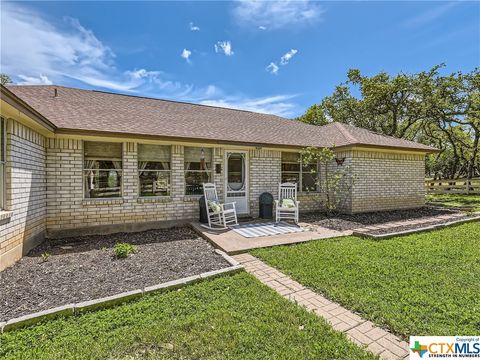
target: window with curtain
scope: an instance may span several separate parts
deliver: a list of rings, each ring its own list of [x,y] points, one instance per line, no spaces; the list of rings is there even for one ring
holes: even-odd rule
[[[185,195],[203,195],[202,183],[212,182],[212,148],[207,148],[185,147],[184,150],[185,189]]]
[[[122,176],[123,172],[122,155],[122,143],[94,142],[84,141],[84,169],[83,173],[84,179],[84,192],[86,198],[113,198],[122,196]]]
[[[5,125],[6,121],[2,118],[0,118],[0,210],[5,209],[5,196],[6,192],[5,175],[6,149],[6,132]]]
[[[138,166],[139,188],[139,194],[141,197],[158,196],[169,196],[171,191],[171,167],[170,163],[171,159],[171,147],[167,146],[143,144],[138,144]]]
[[[311,164],[302,164],[300,153],[286,152],[282,152],[282,171],[281,175],[282,183],[289,182],[300,184],[299,189],[301,191],[307,192],[318,191],[317,178],[318,180],[318,165],[316,162]]]

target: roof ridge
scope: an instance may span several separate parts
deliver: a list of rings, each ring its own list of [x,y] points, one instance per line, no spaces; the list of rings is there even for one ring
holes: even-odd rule
[[[347,141],[352,142],[358,142],[358,139],[357,139],[351,134],[347,128],[345,128],[343,123],[338,122],[334,122],[335,126],[338,128],[341,133],[346,139]]]

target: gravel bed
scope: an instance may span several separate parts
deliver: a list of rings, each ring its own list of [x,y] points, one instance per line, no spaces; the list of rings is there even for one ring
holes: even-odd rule
[[[0,273],[0,322],[9,319],[66,304],[94,299],[157,284],[231,266],[223,258],[215,252],[213,247],[189,228],[174,228],[134,233],[124,233],[66,238],[59,240],[48,240],[36,248],[14,265]],[[120,242],[135,244],[137,252],[124,259],[115,259],[112,246]],[[50,254],[46,262],[42,257],[43,253]]]
[[[431,217],[454,214],[461,212],[456,210],[427,206],[417,209],[386,211],[356,214],[341,214],[328,218],[324,214],[318,213],[305,214],[300,220],[307,223],[324,227],[335,230],[342,231],[351,230],[367,226],[379,225],[391,222],[426,219]],[[413,226],[413,228],[426,226],[424,224]],[[446,220],[442,222],[452,221]]]

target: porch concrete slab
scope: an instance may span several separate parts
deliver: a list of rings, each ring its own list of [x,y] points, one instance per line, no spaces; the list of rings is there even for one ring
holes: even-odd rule
[[[189,224],[197,233],[216,247],[230,255],[243,253],[252,249],[299,243],[314,240],[331,238],[343,236],[351,235],[353,231],[338,231],[321,227],[318,227],[314,230],[306,230],[302,232],[276,235],[251,238],[247,238],[230,229],[226,230],[211,230],[204,227],[198,222],[193,222]]]

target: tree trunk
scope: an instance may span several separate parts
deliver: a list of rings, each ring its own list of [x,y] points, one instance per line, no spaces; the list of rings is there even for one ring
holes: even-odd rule
[[[471,179],[474,177],[475,163],[478,152],[479,143],[480,137],[480,133],[475,127],[475,135],[473,145],[473,149],[471,157],[468,163],[467,175],[467,179]]]

